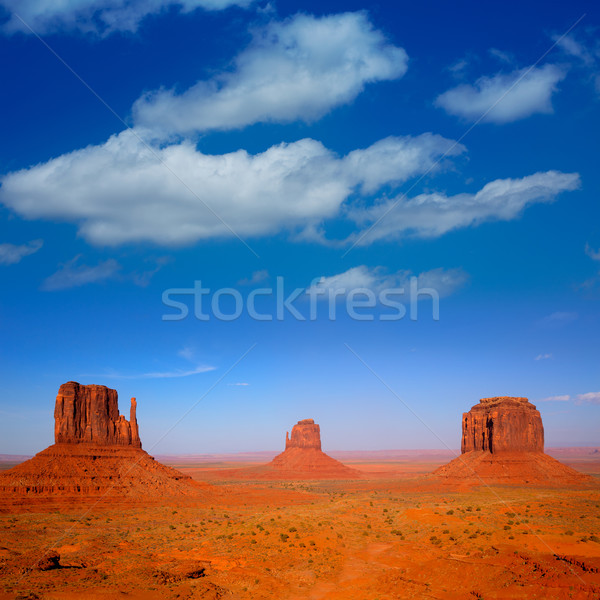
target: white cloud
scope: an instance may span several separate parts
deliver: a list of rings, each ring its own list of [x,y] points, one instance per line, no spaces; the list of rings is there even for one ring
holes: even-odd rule
[[[578,59],[580,65],[587,74],[587,79],[593,83],[596,93],[600,94],[600,44],[593,32],[585,43],[578,40],[572,35],[562,36],[553,38],[557,43],[558,47],[568,56]]]
[[[385,289],[404,289],[407,294],[410,288],[410,277],[417,276],[418,289],[429,288],[435,289],[440,297],[448,296],[461,287],[466,283],[468,276],[462,269],[448,269],[438,268],[415,275],[410,270],[403,270],[389,275],[383,267],[370,268],[362,265],[348,269],[344,272],[330,276],[323,276],[315,280],[306,293],[312,293],[322,290],[343,290],[347,292],[354,289],[365,288],[377,293]]]
[[[103,374],[104,377],[119,379],[154,379],[187,377],[212,371],[217,367],[205,365],[200,365],[192,369],[176,369],[171,371],[161,372],[150,372],[139,374],[127,375],[111,372]]]
[[[600,404],[600,392],[590,392],[588,393],[580,394],[576,396],[576,404]]]
[[[201,8],[207,10],[221,10],[234,5],[245,7],[253,0],[60,0],[0,0],[0,5],[13,14],[2,28],[7,34],[19,31],[30,33],[30,28],[39,34],[61,31],[76,31],[106,35],[119,31],[135,32],[145,16],[158,14],[173,8],[185,13]],[[20,16],[29,27],[27,27],[15,14]]]
[[[226,385],[233,386],[243,386],[241,387],[249,386],[250,384],[246,382],[236,382],[234,383],[229,383]]]
[[[553,396],[544,398],[539,400],[536,401],[538,402],[567,402],[571,400],[571,397],[568,395],[556,395],[558,396]]]
[[[594,251],[592,247],[588,244],[586,243],[585,251],[587,255],[591,258],[596,261],[600,261],[600,248],[596,251]]]
[[[449,90],[437,97],[435,104],[449,113],[474,122],[482,117],[482,122],[505,123],[524,118],[536,113],[553,113],[551,99],[552,95],[557,89],[557,85],[566,75],[566,71],[555,65],[549,64],[541,67],[529,67],[506,74],[498,74],[491,77],[484,76],[478,79],[474,85],[463,84]]]
[[[439,193],[422,194],[410,199],[403,196],[386,200],[366,209],[350,209],[348,215],[357,223],[366,226],[364,233],[354,235],[351,239],[362,245],[378,239],[392,237],[410,237],[433,238],[459,228],[475,226],[487,221],[515,219],[529,205],[534,203],[553,202],[559,193],[577,189],[580,184],[579,175],[575,173],[570,174],[552,171],[538,173],[518,179],[499,179],[486,184],[480,191],[474,194],[464,193],[449,197]]]
[[[32,254],[38,251],[43,245],[43,240],[39,239],[20,245],[16,245],[8,243],[0,244],[0,265],[6,265],[15,264],[21,261],[24,257]]]
[[[536,362],[537,361],[550,359],[552,358],[552,354],[548,353],[544,354],[540,354],[535,357]]]
[[[281,22],[274,21],[255,33],[252,43],[234,60],[234,69],[207,81],[200,81],[181,94],[163,89],[146,94],[134,104],[133,111],[136,126],[150,130],[155,136],[162,137],[199,131],[232,129],[259,122],[287,122],[297,120],[310,121],[322,116],[334,107],[351,102],[368,83],[399,78],[406,72],[408,59],[404,49],[388,44],[383,34],[372,26],[364,12],[316,17],[301,13]]]
[[[268,270],[259,270],[254,272],[253,272],[251,277],[242,279],[238,281],[238,285],[248,286],[249,285],[254,285],[261,282],[266,281],[269,277]]]
[[[43,290],[51,291],[77,287],[88,284],[107,280],[115,277],[121,268],[118,262],[113,259],[109,259],[91,267],[86,265],[77,265],[82,255],[78,255],[71,260],[61,266],[57,272],[46,278],[42,285]]]
[[[1,179],[0,201],[24,218],[59,220],[79,224],[79,234],[93,244],[112,246],[130,242],[150,242],[171,246],[191,244],[198,240],[231,235],[230,227],[240,236],[260,236],[287,230],[309,229],[325,219],[337,216],[344,201],[357,191],[365,193],[383,185],[401,182],[434,168],[442,154],[457,155],[465,148],[437,135],[425,134],[415,137],[390,137],[340,158],[312,138],[278,145],[253,156],[243,150],[223,155],[202,155],[190,141],[150,150],[129,130],[110,138],[105,144],[71,152],[42,164],[7,175]]]
[[[190,346],[186,346],[177,352],[178,355],[188,360],[192,360],[194,356],[195,352],[193,348]]]

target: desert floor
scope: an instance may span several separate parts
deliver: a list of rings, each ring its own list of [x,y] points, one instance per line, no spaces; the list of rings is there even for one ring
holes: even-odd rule
[[[360,481],[231,481],[225,468],[239,468],[246,463],[172,460],[170,464],[206,483],[201,500],[123,503],[113,498],[85,502],[68,498],[0,505],[0,599],[182,599],[193,598],[379,600],[413,598],[450,599],[500,598],[505,599],[600,598],[600,457],[568,457],[565,462],[596,477],[596,487],[576,489],[505,487],[481,487],[453,489],[417,478],[442,464],[443,460],[345,461],[367,475]],[[60,553],[60,568],[41,571],[37,564],[47,549]]]

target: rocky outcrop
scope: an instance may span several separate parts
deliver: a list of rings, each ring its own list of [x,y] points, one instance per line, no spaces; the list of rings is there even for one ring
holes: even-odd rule
[[[92,443],[102,445],[111,445],[141,447],[136,416],[136,408],[137,404],[135,398],[131,398],[130,422],[123,415],[119,415],[117,391],[102,385],[84,385],[71,381],[60,386],[55,405],[55,443]]]
[[[286,442],[285,449],[294,448],[314,448],[321,451],[320,428],[318,424],[315,424],[313,419],[305,419],[298,422],[292,429],[291,439],[288,432],[286,432]]]
[[[524,397],[494,397],[481,399],[479,404],[473,406],[469,412],[463,414],[462,427],[462,440],[461,449],[462,453],[473,451],[488,451],[494,454],[504,452],[543,452],[544,446],[544,432],[541,416],[537,408]]]

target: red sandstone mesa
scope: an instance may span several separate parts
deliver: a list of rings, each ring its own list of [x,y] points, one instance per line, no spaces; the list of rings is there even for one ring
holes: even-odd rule
[[[516,397],[494,397],[483,399],[468,412],[463,414],[462,441],[461,447],[462,453],[481,450],[493,453],[508,452],[543,452],[544,446],[544,432],[540,413],[533,404],[529,403],[528,398]]]
[[[524,397],[494,397],[483,399],[468,412],[463,414],[462,429],[461,455],[446,465],[439,468],[433,473],[434,477],[449,481],[473,483],[493,483],[567,485],[589,482],[591,478],[572,469],[544,453],[544,431],[541,416],[537,408]]]
[[[101,385],[81,385],[76,382],[69,382],[60,386],[55,405],[55,443],[30,459],[0,474],[0,497],[12,499],[26,496],[30,502],[32,496],[99,496],[109,498],[133,497],[140,499],[158,496],[195,495],[200,487],[206,487],[179,472],[156,461],[142,449],[136,416],[136,398],[131,399],[130,420],[119,414],[117,391]]]

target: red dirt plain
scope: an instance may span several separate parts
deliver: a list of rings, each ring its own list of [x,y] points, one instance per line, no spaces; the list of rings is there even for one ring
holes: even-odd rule
[[[76,495],[11,501],[0,499],[0,599],[96,600],[129,599],[280,599],[383,600],[412,598],[457,599],[579,599],[600,598],[600,454],[592,449],[547,449],[547,453],[594,478],[591,483],[568,487],[438,485],[425,475],[450,460],[445,452],[328,453],[364,474],[361,480],[231,480],[226,473],[271,460],[260,455],[158,458],[203,483],[197,498],[80,499]],[[50,549],[60,554],[59,568],[41,569],[37,564]],[[41,567],[55,566],[49,553]]]

